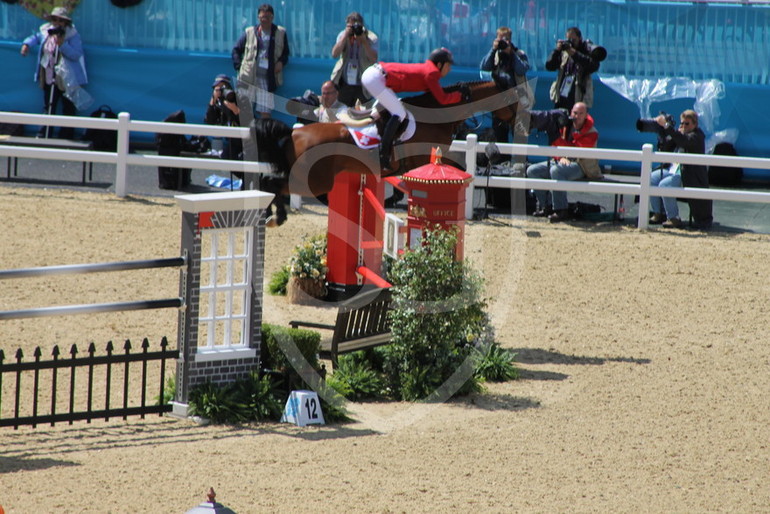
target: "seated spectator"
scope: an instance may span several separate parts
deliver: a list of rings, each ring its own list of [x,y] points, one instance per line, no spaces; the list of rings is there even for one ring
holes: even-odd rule
[[[569,118],[565,118],[562,110],[544,111],[532,111],[532,127],[558,136],[551,142],[552,146],[563,146],[591,148],[596,147],[599,134],[585,104],[579,101],[573,107]],[[572,159],[564,157],[553,157],[553,164],[551,160],[530,165],[527,169],[527,177],[531,178],[561,180],[578,180],[584,178],[600,178],[601,174],[597,159]],[[547,205],[547,191],[535,190],[537,206],[533,215],[537,217],[548,217],[551,223],[570,219],[567,195],[565,191],[551,191],[552,205]]]
[[[321,96],[320,105],[313,111],[318,121],[325,123],[333,123],[338,121],[337,114],[347,110],[347,106],[338,100],[338,92],[336,87],[332,81],[325,81],[321,88]]]
[[[331,52],[332,57],[338,59],[331,74],[331,80],[338,88],[340,101],[347,106],[354,106],[357,99],[363,104],[369,100],[371,95],[362,87],[361,76],[363,71],[378,61],[378,38],[376,34],[365,27],[363,16],[357,12],[351,12],[346,19],[346,27],[338,35]]]
[[[701,154],[705,153],[705,135],[698,125],[698,114],[692,110],[684,110],[680,116],[680,123],[678,131],[663,113],[654,119],[661,128],[660,135],[665,138],[659,145],[659,150]],[[673,164],[654,171],[651,177],[651,185],[661,187],[698,187],[709,188],[707,166],[687,164]],[[650,224],[661,224],[665,227],[680,228],[684,226],[679,214],[677,199],[673,197],[651,197],[651,213]],[[712,227],[712,200],[689,200],[690,210],[693,217],[693,224],[695,228],[707,230]]]

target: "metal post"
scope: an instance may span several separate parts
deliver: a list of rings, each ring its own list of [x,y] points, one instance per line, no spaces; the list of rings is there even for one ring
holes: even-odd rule
[[[649,221],[650,197],[650,191],[652,164],[654,156],[653,145],[648,143],[643,145],[642,150],[641,167],[640,188],[638,214],[638,228],[642,230],[648,229]]]
[[[466,172],[475,178],[476,174],[476,161],[478,141],[478,136],[475,134],[468,134],[466,141],[466,151],[465,158]],[[473,219],[474,195],[474,183],[472,180],[466,189],[465,218],[469,220]]]
[[[130,114],[126,112],[121,112],[118,116],[118,127],[116,173],[115,192],[118,197],[125,197],[127,193],[127,159],[129,151]]]

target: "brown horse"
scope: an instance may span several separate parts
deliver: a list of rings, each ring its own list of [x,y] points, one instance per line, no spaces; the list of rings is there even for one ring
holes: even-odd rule
[[[380,176],[377,150],[362,150],[356,146],[346,127],[339,123],[315,123],[291,131],[291,145],[287,140],[288,128],[280,131],[278,140],[268,141],[256,134],[258,147],[270,146],[276,148],[276,141],[282,141],[282,155],[278,176],[263,180],[262,188],[276,194],[277,224],[281,224],[285,219],[285,207],[280,195],[290,193],[317,197],[331,191],[336,175],[343,171]],[[468,118],[479,112],[491,112],[498,118],[513,124],[517,110],[517,95],[515,89],[503,87],[500,82],[491,81],[454,84],[447,91],[463,91],[464,101],[448,106],[440,105],[430,93],[402,100],[414,116],[417,124],[415,133],[407,142],[397,145],[394,152],[397,163],[395,175],[428,163],[432,148],[439,147],[446,156],[456,129]],[[267,162],[275,162],[275,157],[271,157]]]

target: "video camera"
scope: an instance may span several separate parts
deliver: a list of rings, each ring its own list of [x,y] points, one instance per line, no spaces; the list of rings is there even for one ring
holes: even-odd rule
[[[48,29],[48,35],[53,36],[65,35],[65,29],[59,26],[55,26]]]
[[[351,29],[355,37],[356,36],[361,36],[364,32],[364,28],[363,24],[357,22],[352,24]]]
[[[641,119],[641,118],[636,121],[636,127],[639,132],[647,132],[651,133],[662,134],[663,128],[657,122],[655,118],[645,119]],[[675,121],[672,115],[669,114],[664,111],[660,111],[660,114],[665,116],[667,123],[671,125],[675,125]]]

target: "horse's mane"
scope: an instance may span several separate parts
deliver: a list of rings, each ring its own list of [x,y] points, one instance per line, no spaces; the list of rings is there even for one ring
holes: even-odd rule
[[[251,124],[251,131],[257,145],[257,161],[270,163],[275,165],[279,173],[288,174],[290,167],[287,155],[287,151],[286,145],[291,143],[292,128],[285,123],[279,120],[271,118],[262,118],[254,120]]]
[[[445,107],[444,105],[440,104],[430,92],[427,92],[420,95],[404,98],[403,102],[409,105],[418,107],[433,108]],[[465,82],[459,82],[443,88],[448,94],[460,90],[464,87],[468,87],[472,88],[480,85],[489,83],[491,81],[479,80],[475,81]]]

